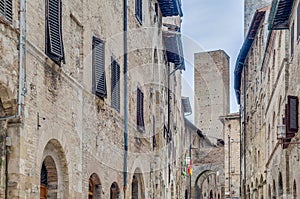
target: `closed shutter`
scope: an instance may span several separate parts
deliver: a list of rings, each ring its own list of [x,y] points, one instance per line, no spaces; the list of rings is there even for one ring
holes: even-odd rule
[[[287,112],[288,116],[287,121],[287,133],[292,133],[292,134],[297,132],[298,130],[298,97],[294,96],[288,96]]]
[[[113,108],[120,112],[120,65],[115,61],[117,60],[112,60],[111,69],[111,103]]]
[[[137,127],[139,131],[143,132],[145,131],[144,120],[144,95],[140,89],[138,87],[137,90]]]
[[[138,18],[139,23],[142,23],[142,0],[135,0],[135,13],[137,20]]]
[[[93,79],[93,93],[102,98],[107,96],[106,84],[105,67],[105,49],[104,42],[99,39],[95,37],[93,37],[92,56]]]
[[[9,23],[12,23],[12,18],[13,14],[12,9],[12,0],[0,0],[0,15],[4,17]]]
[[[59,62],[64,61],[64,50],[62,36],[62,5],[60,0],[47,0],[46,17],[46,24],[47,41],[46,54],[52,59],[56,62]]]

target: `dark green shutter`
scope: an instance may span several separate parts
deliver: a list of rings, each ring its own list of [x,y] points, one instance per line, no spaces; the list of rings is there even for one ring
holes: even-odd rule
[[[4,17],[9,23],[12,23],[13,12],[12,11],[12,0],[0,0],[0,15]]]
[[[136,17],[141,24],[142,22],[142,0],[135,0],[135,13]]]
[[[93,82],[93,93],[102,98],[107,96],[106,84],[105,67],[105,49],[104,42],[99,39],[95,37],[93,37],[93,44],[92,49],[93,49],[92,53]]]
[[[112,59],[111,68],[111,103],[113,108],[120,112],[120,65],[116,62],[117,61]]]
[[[46,25],[47,41],[46,54],[52,59],[56,62],[59,62],[64,61],[64,49],[62,35],[62,4],[60,0],[47,0],[46,17]]]

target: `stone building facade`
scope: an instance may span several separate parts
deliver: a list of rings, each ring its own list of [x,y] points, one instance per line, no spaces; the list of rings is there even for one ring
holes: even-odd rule
[[[241,187],[240,180],[240,120],[239,113],[232,113],[225,116],[221,116],[220,119],[224,126],[224,163],[225,185],[225,198],[239,197],[240,193],[240,185]]]
[[[203,131],[214,144],[216,144],[217,139],[223,139],[223,125],[219,118],[220,116],[228,114],[230,110],[229,95],[229,56],[222,50],[217,50],[208,52],[195,53],[194,58],[194,91],[194,106],[195,110],[194,117],[195,125]]]
[[[243,180],[242,195],[246,198],[299,198],[299,157],[299,130],[298,126],[299,122],[299,77],[300,69],[297,60],[299,59],[298,52],[299,48],[298,41],[300,17],[299,7],[299,1],[288,1],[281,0],[272,2],[270,6],[257,10],[254,16],[246,38],[237,60],[235,74],[235,86],[238,102],[240,102],[242,121],[242,141],[243,145],[242,160],[242,172]]]
[[[179,182],[181,177],[176,168],[178,164],[180,137],[184,127],[181,109],[181,75],[179,71],[183,69],[181,52],[173,49],[181,49],[180,38],[180,24],[163,23],[163,18],[173,16],[178,20],[182,14],[179,0],[174,7],[171,2],[148,0],[128,1],[127,18],[124,18],[124,1],[62,1],[58,0],[38,1],[22,1],[1,0],[0,23],[0,129],[1,133],[0,198],[117,198],[182,198],[183,194]],[[127,39],[124,35],[123,19],[128,23]],[[128,72],[124,73],[125,62],[128,66]],[[124,84],[125,74],[129,80]],[[128,121],[128,131],[124,130]],[[129,94],[125,96],[125,87]],[[171,6],[174,10],[165,9]],[[127,110],[128,118],[124,118]],[[127,103],[128,109],[123,108]],[[128,60],[124,60],[126,53]]]

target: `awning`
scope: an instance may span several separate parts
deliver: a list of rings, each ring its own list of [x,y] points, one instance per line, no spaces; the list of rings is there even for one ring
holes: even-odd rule
[[[247,35],[244,42],[242,47],[240,51],[236,62],[234,74],[234,87],[237,100],[237,103],[240,104],[240,92],[241,80],[241,76],[245,62],[246,59],[249,51],[252,45],[254,39],[257,33],[257,31],[261,22],[265,15],[266,9],[267,8],[264,8],[260,10],[257,10],[254,16],[250,27]]]
[[[158,0],[158,1],[163,18],[164,17],[174,16],[178,16],[178,14],[181,18],[183,15],[181,7],[181,3],[180,0]]]
[[[181,35],[181,33],[177,31],[167,30],[169,31],[163,31],[163,38],[167,56],[168,62],[171,62],[175,64],[175,67],[181,70],[185,70],[184,60],[182,44]]]
[[[276,30],[284,29],[288,29],[289,27],[289,20],[291,13],[294,1],[295,0],[274,0],[272,4],[271,10],[269,18],[269,29]]]

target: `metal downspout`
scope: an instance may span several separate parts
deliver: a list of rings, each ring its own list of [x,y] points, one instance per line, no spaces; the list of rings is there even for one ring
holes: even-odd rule
[[[244,113],[244,189],[245,199],[246,197],[246,176],[247,178],[246,173],[246,117],[247,119],[246,112],[246,67],[245,64],[243,69],[244,71],[244,84],[243,88],[244,92],[243,90],[244,96],[244,111],[243,109]]]
[[[127,45],[127,17],[128,7],[127,9],[128,4],[128,0],[124,0],[123,3],[124,3],[123,12],[123,35],[124,55],[124,155],[123,174],[123,183],[124,199],[126,199],[127,180],[128,154],[128,86],[127,88],[128,80],[128,57],[127,50],[128,52]]]
[[[242,114],[242,110],[241,106],[242,107],[240,103],[239,110],[239,115],[240,119],[239,117],[240,127],[240,188],[239,192],[240,190],[239,194],[241,198],[242,196],[242,116],[241,118]]]

